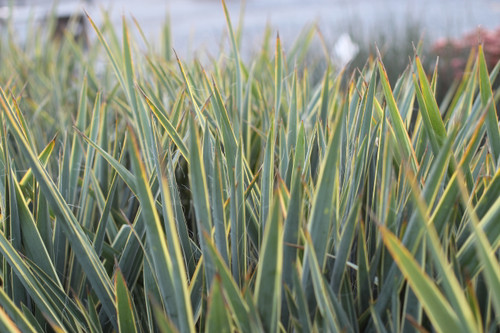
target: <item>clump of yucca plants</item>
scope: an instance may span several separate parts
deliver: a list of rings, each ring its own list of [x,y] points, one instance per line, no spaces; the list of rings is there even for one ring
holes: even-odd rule
[[[224,4],[232,53],[215,60],[208,71],[195,62],[188,64],[174,60],[168,49],[158,56],[146,40],[148,51],[139,53],[124,21],[121,43],[108,21],[100,28],[90,21],[98,37],[85,51],[67,35],[57,46],[37,33],[21,48],[9,39],[2,40],[0,57],[5,65],[0,70],[1,137],[0,166],[2,285],[0,292],[0,325],[2,331],[137,332],[415,331],[469,332],[497,330],[500,310],[500,273],[498,255],[500,240],[500,137],[495,105],[499,93],[490,87],[500,68],[499,64],[488,74],[481,46],[446,109],[439,109],[434,96],[438,74],[427,76],[417,55],[392,89],[380,60],[368,63],[344,90],[339,77],[330,67],[319,85],[311,85],[308,70],[300,67],[301,41],[286,56],[278,38],[274,53],[267,49],[247,64],[240,61],[237,40]],[[169,44],[167,28],[164,43]]]

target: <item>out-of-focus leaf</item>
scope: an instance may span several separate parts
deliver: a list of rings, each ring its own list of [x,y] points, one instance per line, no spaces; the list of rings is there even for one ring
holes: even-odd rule
[[[415,260],[411,254],[391,232],[387,228],[380,226],[379,228],[385,245],[388,249],[410,285],[417,296],[422,302],[428,316],[437,329],[443,332],[466,332],[466,328],[462,327],[456,314],[451,306],[437,287],[434,282],[422,269]]]
[[[120,332],[137,332],[135,320],[134,316],[133,305],[131,301],[130,294],[125,282],[123,276],[120,271],[117,271],[115,283],[117,309],[118,325]]]

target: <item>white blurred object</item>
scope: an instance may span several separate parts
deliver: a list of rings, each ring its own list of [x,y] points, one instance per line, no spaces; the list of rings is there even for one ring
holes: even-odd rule
[[[359,47],[356,43],[355,44],[347,33],[343,33],[338,39],[333,48],[334,61],[342,68],[346,65],[359,53]]]

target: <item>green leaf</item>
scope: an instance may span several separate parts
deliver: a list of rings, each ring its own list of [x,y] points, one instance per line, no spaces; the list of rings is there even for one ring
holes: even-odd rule
[[[71,149],[70,168],[70,180],[68,186],[70,190],[70,194],[73,196],[70,201],[73,203],[76,198],[73,198],[77,191],[77,184],[80,172],[82,155],[83,155],[83,150],[78,139],[78,135],[75,133],[73,137]],[[78,106],[77,117],[75,126],[81,130],[79,131],[85,131],[87,114],[88,113],[87,106],[87,92],[88,94],[87,78],[85,77],[83,81],[82,87],[80,93],[80,98]]]
[[[327,330],[331,332],[339,332],[341,329],[332,303],[333,299],[328,296],[327,286],[324,280],[314,248],[312,240],[307,233],[306,235],[307,243],[310,250],[307,252],[314,289],[314,293],[320,311],[324,319]]]
[[[19,185],[15,180],[12,174],[12,179],[15,189],[18,217],[19,215],[20,226],[19,226],[22,231],[22,240],[24,245],[25,255],[44,271],[62,289],[62,285],[58,277],[50,257],[36,226],[35,220],[28,208],[28,205],[22,193]]]
[[[275,62],[275,107],[274,126],[277,130],[280,116],[279,115],[280,111],[282,90],[283,74],[283,53],[281,47],[281,42],[278,34],[276,39]]]
[[[273,188],[274,184],[274,155],[275,143],[276,139],[274,133],[274,125],[272,125],[268,133],[263,164],[262,166],[263,174],[262,173],[261,188],[260,217],[263,231],[265,228],[266,222],[268,219],[268,212],[271,205]]]
[[[480,45],[478,57],[479,65],[478,72],[480,84],[481,99],[483,107],[488,107],[487,112],[486,127],[488,135],[488,141],[492,150],[492,154],[495,162],[498,166],[500,155],[500,135],[496,110],[495,101],[493,97],[492,89],[482,45]]]
[[[116,323],[116,317],[112,284],[102,264],[97,256],[84,232],[64,199],[30,147],[16,121],[9,104],[3,89],[0,89],[3,108],[12,133],[18,143],[18,147],[31,166],[32,171],[39,184],[40,187],[51,207],[59,218],[66,236],[76,255],[76,257],[85,272],[87,277],[103,305],[104,310],[113,323]]]
[[[201,125],[204,126],[205,124],[205,119],[202,114],[199,106],[198,105],[194,95],[192,86],[187,76],[183,66],[182,63],[178,57],[176,53],[175,53],[177,60],[178,65],[182,75],[183,80],[189,96],[197,118]]]
[[[187,147],[175,128],[164,114],[146,95],[141,89],[141,91],[147,103],[151,110],[170,137],[174,142],[181,153],[189,164],[189,159]]]
[[[170,311],[171,319],[180,331],[192,331],[194,326],[191,306],[186,298],[187,292],[186,290],[185,279],[180,281],[173,276],[174,272],[174,268],[170,254],[168,250],[166,237],[157,211],[155,201],[149,185],[148,177],[144,163],[143,164],[136,137],[130,128],[131,138],[130,143],[132,164],[133,164],[136,176],[137,196],[142,208],[142,217],[145,224],[150,253],[154,254],[152,258],[154,265],[154,269],[156,276],[159,281],[164,281],[159,286],[163,302]],[[175,281],[181,284],[179,289],[179,285],[174,285]],[[179,272],[179,268],[177,265],[175,272]]]
[[[225,155],[229,165],[231,165],[234,163],[238,145],[233,129],[230,122],[228,114],[221,95],[219,90],[215,82],[215,78],[212,81],[212,96],[211,98],[213,102],[215,119],[216,119],[219,132],[221,135],[224,146]]]
[[[500,264],[495,254],[495,250],[491,246],[485,233],[480,226],[479,221],[472,208],[468,194],[464,184],[465,184],[462,174],[459,174],[459,186],[462,200],[467,203],[470,220],[469,225],[473,232],[473,236],[477,239],[475,240],[476,250],[476,255],[479,259],[483,267],[483,274],[489,288],[494,291],[499,290],[500,286]],[[500,295],[493,291],[492,300],[493,306],[497,312],[500,311]],[[496,212],[500,211],[499,207],[496,207]]]
[[[298,96],[299,92],[298,83],[298,74],[296,69],[294,72],[292,84],[291,93],[289,104],[289,109],[287,127],[287,151],[290,152],[295,145],[297,141],[297,136],[299,129]]]
[[[12,319],[12,325],[14,322],[20,332],[39,332],[29,321],[23,314],[15,305],[8,296],[5,292],[3,288],[0,288],[0,309],[2,309],[4,318],[1,320],[4,321],[7,314],[9,318],[10,316],[9,320]],[[11,332],[13,331],[7,330],[5,330]]]
[[[38,156],[38,157],[40,161],[44,167],[46,166],[55,146],[55,142],[56,138],[54,137],[46,146],[43,150]],[[20,186],[22,190],[25,195],[28,195],[28,191],[32,191],[33,175],[31,169],[29,169],[25,174],[19,183]]]
[[[329,108],[328,110],[329,98],[329,74],[330,68],[328,64],[328,66],[324,76],[321,97],[320,118],[321,123],[325,126],[326,126],[328,119],[328,114]]]
[[[250,310],[243,297],[229,270],[215,247],[210,241],[209,235],[205,235],[207,241],[207,245],[211,259],[214,263],[217,272],[217,276],[219,276],[221,281],[221,285],[227,298],[227,301],[235,318],[235,324],[237,325],[238,331],[247,332],[251,332],[251,319]]]
[[[233,58],[234,56],[236,75],[236,106],[238,111],[241,112],[243,111],[243,97],[242,99],[243,91],[243,82],[241,73],[240,58],[237,41],[234,33],[228,10],[226,5],[225,0],[222,0],[223,9],[230,38],[231,42],[232,50]]]
[[[187,231],[179,232],[180,228],[176,222],[174,217],[173,204],[171,198],[168,181],[162,172],[164,169],[160,164],[157,155],[155,161],[157,175],[160,177],[159,184],[162,202],[162,210],[167,241],[168,245],[169,255],[172,262],[172,270],[173,286],[175,289],[175,302],[181,315],[186,322],[184,325],[192,325],[191,318],[184,317],[192,314],[193,310],[187,284],[188,277],[185,265],[185,259],[195,260],[188,257],[183,258],[181,244],[179,239],[180,235],[187,235]],[[189,248],[187,244],[185,253],[192,253]],[[183,241],[189,242],[189,238]],[[157,134],[153,137],[157,138]],[[155,155],[159,154],[155,151]]]
[[[136,182],[136,177],[119,162],[102,148],[89,138],[82,133],[79,134],[85,139],[85,141],[94,148],[95,148],[98,153],[115,169],[118,174],[123,180],[131,190],[132,192],[136,193],[137,191],[135,184]],[[127,141],[125,136],[124,141],[124,147]]]
[[[247,252],[247,230],[246,217],[245,213],[246,209],[244,201],[245,200],[244,191],[244,180],[243,155],[242,146],[240,145],[237,153],[236,160],[233,165],[232,170],[230,168],[231,164],[228,163],[228,172],[230,173],[230,183],[229,181],[231,199],[230,204],[230,217],[231,221],[230,228],[231,252],[231,266],[234,278],[240,286],[243,286],[245,277],[247,273]]]
[[[307,226],[312,241],[306,246],[303,272],[302,279],[303,284],[306,289],[306,295],[309,297],[313,295],[308,295],[310,283],[309,271],[310,267],[308,251],[310,251],[309,245],[312,245],[317,256],[316,258],[321,268],[324,265],[331,227],[334,223],[334,208],[333,199],[335,196],[335,184],[338,184],[338,166],[340,159],[341,139],[344,126],[344,113],[339,111],[336,122],[332,130],[333,134],[330,138],[325,156],[322,163],[312,203],[312,211]]]
[[[211,205],[213,217],[213,222],[215,230],[215,242],[218,250],[227,265],[229,265],[229,261],[226,224],[226,216],[224,208],[223,191],[223,178],[222,170],[223,156],[220,147],[220,141],[216,140],[215,148],[213,173],[212,177],[211,200]]]
[[[266,332],[278,332],[278,323],[280,316],[281,294],[281,288],[283,257],[283,236],[280,209],[277,196],[274,200],[264,234],[261,253],[259,260],[255,288],[256,303]]]
[[[418,169],[418,163],[412,146],[411,141],[405,128],[390,86],[386,71],[380,59],[378,63],[379,72],[381,77],[381,81],[384,93],[387,103],[388,110],[393,124],[396,137],[396,142],[398,143],[398,147],[404,157],[410,164],[414,173],[416,173]]]
[[[421,302],[429,318],[438,330],[442,332],[466,332],[465,328],[461,326],[459,319],[451,306],[437,287],[434,282],[424,271],[415,260],[412,255],[390,231],[385,226],[379,226],[380,231],[385,245],[414,292]]]
[[[416,55],[415,61],[418,71],[418,76],[420,83],[420,87],[423,93],[424,105],[421,105],[422,108],[426,110],[434,133],[438,141],[439,145],[443,144],[447,136],[445,127],[439,111],[439,108],[432,90],[425,73],[419,57]],[[418,88],[416,87],[415,91],[420,92]]]
[[[230,323],[230,319],[228,316],[230,308],[226,304],[222,290],[221,281],[216,277],[211,289],[209,296],[208,307],[207,321],[207,325],[205,328],[205,332],[221,332],[229,333],[233,331]]]
[[[192,193],[193,201],[196,217],[196,223],[198,231],[198,236],[202,252],[205,259],[205,268],[206,282],[208,286],[211,286],[214,273],[213,265],[207,255],[207,250],[204,237],[204,233],[211,234],[212,230],[212,223],[207,184],[206,175],[199,144],[200,141],[198,137],[197,128],[194,123],[194,119],[190,116],[190,143],[189,141],[190,157],[191,163],[189,169],[189,176],[190,186]]]
[[[444,250],[439,237],[433,224],[427,222],[429,219],[427,215],[428,208],[423,199],[412,175],[409,173],[412,189],[412,195],[416,206],[415,215],[419,221],[426,236],[428,247],[435,263],[434,267],[441,279],[441,285],[452,307],[456,312],[458,317],[461,322],[461,327],[463,327],[468,331],[480,331],[468,302],[464,296],[462,288],[452,269],[448,261],[446,252]],[[449,142],[446,143],[449,147]],[[419,295],[415,292],[418,298]],[[421,300],[422,304],[425,302]]]
[[[131,332],[129,333],[137,332],[134,314],[133,303],[132,305],[130,294],[123,277],[119,269],[116,274],[115,283],[116,297],[117,311],[118,323],[118,327],[120,332]]]
[[[38,289],[38,285],[35,277],[33,276],[28,267],[17,252],[7,240],[3,234],[0,234],[0,250],[5,260],[7,261],[34,302],[47,317],[56,325],[63,328],[63,325],[56,310],[46,298],[42,291]]]
[[[302,207],[303,187],[301,183],[300,162],[298,162],[299,166],[298,168],[294,170],[293,180],[290,199],[284,225],[283,254],[283,284],[288,286],[288,288],[293,288],[292,272],[294,269],[297,259],[297,249],[299,245],[299,236],[301,225]],[[296,159],[299,160],[298,155],[296,155]]]
[[[21,332],[20,330],[14,322],[9,318],[7,314],[2,307],[1,309],[0,307],[0,329],[5,332],[10,332],[14,333]]]
[[[354,239],[355,232],[360,211],[361,206],[358,201],[353,208],[352,206],[351,211],[346,221],[341,235],[340,236],[340,241],[337,247],[335,258],[335,262],[333,268],[331,279],[332,290],[337,296],[340,290],[342,280],[347,268],[346,264],[348,259]]]

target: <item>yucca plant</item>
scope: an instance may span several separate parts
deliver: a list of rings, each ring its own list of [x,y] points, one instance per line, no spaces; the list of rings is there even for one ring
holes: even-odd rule
[[[21,46],[9,35],[2,40],[0,186],[2,278],[0,293],[0,331],[45,332],[168,332],[385,331],[494,332],[499,328],[500,298],[500,267],[498,257],[500,242],[500,138],[496,106],[500,92],[492,90],[500,65],[488,73],[481,45],[470,59],[466,73],[447,105],[440,107],[435,98],[438,72],[426,75],[418,53],[392,89],[381,59],[370,61],[343,89],[341,73],[330,63],[319,85],[314,85],[301,63],[312,35],[306,32],[286,56],[278,36],[274,52],[267,47],[246,64],[239,56],[240,34],[234,31],[224,2],[231,53],[214,60],[206,70],[196,60],[182,61],[166,48],[159,55],[145,38],[146,50],[139,50],[124,19],[121,41],[108,20],[100,28],[88,18],[98,38],[85,47],[74,41],[69,32],[63,40],[52,41],[50,34],[36,33]],[[170,46],[168,26],[162,43]]]

